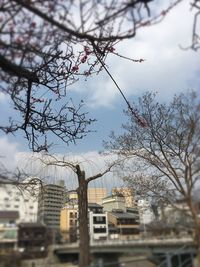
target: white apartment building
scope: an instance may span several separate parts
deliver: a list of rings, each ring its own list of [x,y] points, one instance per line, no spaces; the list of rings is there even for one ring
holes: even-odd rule
[[[92,211],[90,211],[89,214],[89,226],[90,240],[94,240],[107,239],[108,235],[108,222],[107,213],[95,213]]]
[[[0,188],[0,211],[18,211],[19,213],[19,222],[36,222],[37,220],[37,213],[38,205],[37,198],[29,193],[29,191],[25,190],[21,190],[15,186],[13,185],[6,185],[1,187]]]

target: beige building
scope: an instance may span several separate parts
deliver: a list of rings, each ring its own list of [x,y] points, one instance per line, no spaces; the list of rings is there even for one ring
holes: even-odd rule
[[[134,197],[134,190],[131,188],[124,187],[120,188],[113,188],[112,191],[112,195],[121,194],[124,196],[125,200],[125,206],[128,207],[135,207],[136,205]]]
[[[60,216],[60,229],[62,236],[65,241],[71,242],[75,242],[77,239],[77,234],[78,218],[78,213],[77,208],[76,208],[73,206],[66,206],[61,209]]]
[[[88,203],[96,203],[100,205],[102,204],[102,199],[106,197],[107,195],[107,189],[105,188],[88,188]],[[68,194],[68,200],[71,206],[78,203],[78,199],[77,192],[74,190],[70,190],[72,191],[68,191],[67,196]]]
[[[107,189],[105,188],[88,188],[88,202],[91,203],[96,203],[100,205],[102,204],[102,199],[106,197],[107,195]]]

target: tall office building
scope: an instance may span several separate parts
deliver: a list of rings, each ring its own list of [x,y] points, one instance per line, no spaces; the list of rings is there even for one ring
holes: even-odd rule
[[[44,223],[47,227],[58,229],[59,229],[60,225],[60,212],[66,200],[66,190],[63,181],[59,181],[61,182],[58,184],[48,184],[43,186],[40,190],[38,202],[38,222]]]

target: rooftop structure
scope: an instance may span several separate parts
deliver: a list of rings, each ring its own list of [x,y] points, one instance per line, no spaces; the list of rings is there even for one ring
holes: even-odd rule
[[[112,189],[112,195],[120,194],[124,196],[125,202],[125,206],[128,207],[135,207],[136,205],[136,203],[134,197],[134,190],[131,188],[126,187],[116,188],[116,187]]]
[[[117,195],[113,195],[103,198],[102,204],[103,206],[103,210],[109,212],[110,212],[114,209],[119,209],[124,211],[126,210],[125,203],[125,199],[123,195],[121,194],[115,194]]]

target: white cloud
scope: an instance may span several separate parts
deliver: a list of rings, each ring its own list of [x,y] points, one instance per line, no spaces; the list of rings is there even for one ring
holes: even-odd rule
[[[44,166],[41,162],[42,154],[29,152],[19,151],[19,144],[12,142],[6,137],[0,137],[0,148],[1,154],[0,163],[3,163],[5,167],[9,170],[13,171],[17,167],[22,171],[24,171],[27,175],[39,177],[43,182],[56,183],[60,180],[64,180],[66,185],[67,189],[76,189],[78,184],[76,174],[69,168],[64,168],[53,166]],[[88,151],[88,152],[76,154],[74,153],[66,154],[68,155],[59,154],[55,157],[62,159],[65,156],[65,161],[74,165],[79,164],[86,174],[86,178],[90,177],[97,174],[105,171],[116,158],[116,156],[112,155],[104,155],[100,154],[96,151]],[[118,176],[113,168],[112,171],[107,173],[103,177],[91,182],[89,185],[91,187],[104,187],[110,190],[114,187],[122,186],[123,182]]]
[[[68,167],[67,168],[52,166],[44,166],[38,158],[42,159],[42,154],[35,154],[28,152],[17,153],[16,159],[17,165],[27,173],[31,175],[40,177],[44,181],[56,183],[58,180],[63,179],[68,189],[77,189],[77,177],[75,173]],[[74,165],[79,164],[82,170],[84,170],[86,174],[86,178],[105,171],[107,169],[109,162],[113,162],[113,156],[104,156],[100,155],[97,151],[89,151],[89,152],[77,154],[69,154],[65,156],[65,161]],[[89,186],[94,187],[105,187],[109,189],[113,187],[119,186],[120,180],[113,172],[109,172],[102,178],[98,179],[95,181],[91,182]],[[60,154],[56,156],[61,159],[64,157],[64,155]]]
[[[111,55],[108,63],[110,72],[116,80],[124,93],[128,96],[138,95],[147,90],[158,92],[161,99],[168,99],[173,95],[178,92],[190,89],[194,84],[198,84],[200,80],[197,74],[199,67],[199,54],[189,50],[185,51],[180,49],[179,45],[186,47],[191,44],[193,14],[190,10],[189,1],[184,1],[171,11],[162,22],[154,26],[141,29],[138,32],[135,39],[127,41],[123,41],[117,49],[117,53],[136,59],[147,59],[142,63],[133,63]],[[112,106],[119,94],[116,87],[110,79],[101,73],[99,78],[94,77],[94,81],[90,84],[89,93],[89,102],[94,107]],[[199,88],[192,88],[197,90]]]
[[[99,106],[104,107],[111,107],[116,99],[118,95],[118,91],[114,88],[114,91],[113,88],[113,83],[111,79],[109,78],[105,78],[104,80],[100,79],[99,78],[99,82],[92,83],[90,86],[90,91],[91,95],[88,99],[87,105],[90,107],[95,108]]]
[[[22,171],[26,173],[31,176],[36,176],[43,180],[43,181],[55,183],[60,179],[64,179],[68,189],[77,189],[77,177],[75,173],[68,168],[62,168],[54,166],[48,167],[44,167],[38,159],[42,157],[42,154],[38,153],[27,152],[19,151],[17,143],[11,142],[6,136],[0,138],[0,148],[1,154],[0,163],[4,165],[7,169],[12,171],[17,167]],[[86,177],[89,177],[98,173],[102,172],[106,170],[108,165],[114,158],[110,156],[104,156],[100,155],[97,151],[88,151],[90,152],[76,154],[72,154],[65,155],[66,162],[70,162],[75,165],[76,164],[80,164],[81,168],[86,171]],[[90,183],[90,187],[105,187],[109,189],[117,186],[121,183],[118,177],[111,172],[105,175],[104,177]],[[56,157],[62,158],[65,156],[60,154]]]
[[[8,138],[5,136],[0,138],[0,163],[4,165],[7,168],[5,169],[11,170],[15,168],[16,166],[16,159],[18,151],[18,143],[10,142]]]
[[[6,95],[4,93],[0,92],[0,103],[5,101],[6,99]]]

